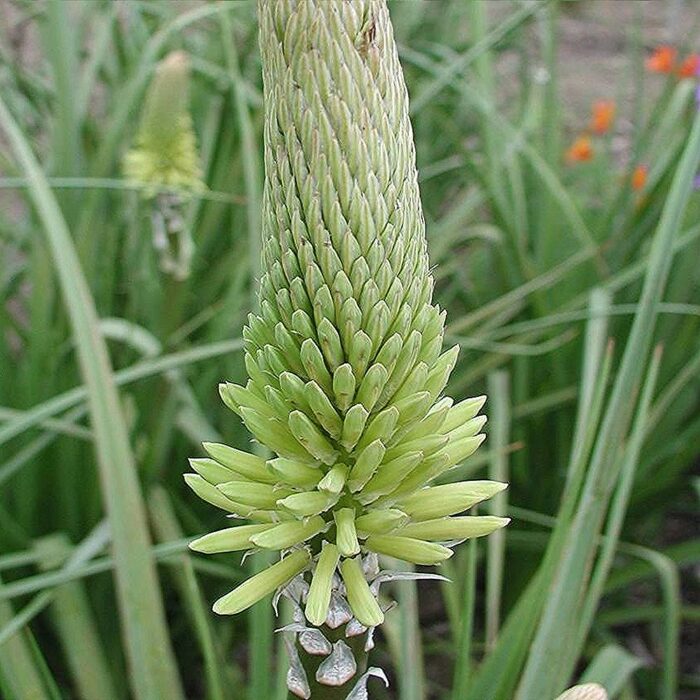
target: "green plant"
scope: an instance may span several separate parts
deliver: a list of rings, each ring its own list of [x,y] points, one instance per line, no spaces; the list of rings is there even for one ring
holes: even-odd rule
[[[259,549],[282,551],[284,557],[214,603],[215,613],[236,614],[275,591],[291,599],[298,613],[287,630],[298,640],[302,661],[292,646],[289,689],[301,697],[355,697],[367,681],[363,671],[375,628],[385,620],[378,589],[383,581],[423,575],[379,572],[377,554],[421,565],[436,565],[453,554],[446,544],[491,533],[509,521],[495,516],[455,516],[506,488],[501,482],[480,481],[430,487],[431,482],[469,457],[482,441],[485,418],[477,416],[486,397],[459,402],[441,397],[457,358],[457,347],[442,353],[445,314],[432,302],[433,278],[429,271],[407,97],[386,4],[380,0],[340,5],[311,1],[259,3],[265,101],[266,170],[263,218],[263,254],[259,315],[251,315],[244,331],[248,384],[220,384],[223,402],[239,415],[261,445],[276,453],[272,460],[216,443],[203,444],[210,458],[189,460],[195,472],[185,480],[201,498],[252,524],[230,527],[195,540],[190,548],[207,553]]]
[[[687,632],[699,617],[692,595],[700,548],[694,527],[700,411],[700,300],[698,285],[700,194],[692,190],[695,164],[681,153],[694,150],[697,78],[645,70],[658,22],[641,4],[503,0],[488,2],[388,0],[408,93],[435,301],[447,312],[445,342],[462,347],[444,393],[455,397],[488,393],[486,441],[474,455],[438,478],[440,486],[467,479],[509,481],[509,488],[479,507],[479,515],[510,516],[513,522],[485,540],[471,539],[439,567],[450,580],[383,582],[380,601],[398,600],[375,636],[372,663],[384,669],[392,685],[371,684],[371,700],[512,700],[524,679],[558,688],[598,683],[613,700],[695,697],[698,688]],[[264,108],[255,3],[153,0],[119,3],[10,0],[0,4],[0,93],[9,113],[0,123],[0,695],[9,699],[87,697],[87,689],[125,699],[151,664],[173,671],[162,650],[171,645],[186,696],[195,700],[286,699],[286,653],[267,599],[236,617],[212,616],[209,604],[273,561],[276,553],[200,555],[187,550],[192,539],[222,527],[222,512],[193,497],[182,479],[182,464],[207,441],[250,451],[250,431],[215,395],[218,381],[246,384],[241,327],[257,306],[261,237]],[[175,188],[125,177],[123,157],[137,145],[149,89],[173,51],[187,56],[190,119],[204,188]],[[179,200],[176,212],[194,244],[187,277],[165,269],[152,237],[162,198]],[[614,99],[617,113],[607,133],[591,138],[591,160],[569,163],[565,149],[588,124],[592,102]],[[103,381],[83,373],[79,357],[95,358],[95,345],[107,345],[119,413],[97,422],[91,403],[105,396]],[[666,15],[665,37],[683,60],[694,47],[700,5],[685,2]],[[35,201],[42,179],[65,222],[76,263],[66,268],[65,236],[56,257]],[[72,314],[84,312],[89,300],[69,292],[82,274],[95,311],[89,333],[73,334]],[[99,446],[106,433],[126,432],[131,461]],[[160,640],[155,660],[139,652],[138,636]],[[115,582],[131,587],[134,608],[121,608]],[[426,570],[384,556],[382,566],[407,573]],[[109,458],[109,487],[100,481],[97,451]],[[31,177],[16,148],[21,141],[35,157]],[[145,559],[158,567],[157,588],[140,571]],[[292,623],[292,607],[283,596],[278,626]],[[563,555],[573,541],[592,566]],[[654,268],[654,297],[642,293],[642,280]],[[550,613],[542,591],[555,591],[560,604]],[[135,495],[146,518],[123,506]],[[626,387],[616,389],[624,356]],[[575,590],[580,597],[574,609],[564,602]]]

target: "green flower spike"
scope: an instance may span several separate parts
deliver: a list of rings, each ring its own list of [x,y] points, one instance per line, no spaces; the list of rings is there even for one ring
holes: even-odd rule
[[[143,183],[143,197],[152,204],[151,217],[153,244],[159,255],[161,269],[176,279],[188,277],[194,246],[183,212],[186,192],[200,192],[206,188],[203,182],[192,121],[188,109],[189,89],[189,59],[184,52],[176,51],[171,53],[159,63],[146,95],[139,130],[134,147],[125,156],[123,166],[125,178]]]
[[[457,403],[442,395],[457,358],[457,347],[442,352],[445,313],[432,303],[433,281],[429,268],[406,92],[385,0],[259,0],[259,12],[265,107],[265,181],[263,223],[263,258],[259,315],[250,315],[244,332],[247,385],[221,384],[220,395],[260,443],[276,454],[269,460],[222,445],[204,444],[211,459],[196,459],[187,483],[205,500],[251,522],[208,535],[192,543],[192,549],[207,553],[258,548],[280,550],[282,559],[215,603],[215,612],[237,613],[275,590],[294,601],[295,623],[286,627],[298,644],[290,644],[289,690],[301,698],[367,698],[366,679],[383,675],[377,668],[358,675],[386,609],[379,600],[380,582],[408,577],[406,573],[379,572],[378,555],[431,566],[449,558],[457,541],[486,535],[507,524],[506,518],[458,515],[507,486],[499,482],[477,481],[430,487],[431,482],[471,455],[483,440],[482,396]]]

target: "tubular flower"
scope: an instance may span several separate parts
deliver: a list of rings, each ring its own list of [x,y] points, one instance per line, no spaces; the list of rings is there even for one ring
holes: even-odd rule
[[[588,136],[582,135],[575,140],[566,152],[566,160],[572,163],[579,162],[583,162],[591,160],[593,156],[593,148],[591,140]]]
[[[648,175],[648,167],[645,165],[637,165],[634,170],[631,177],[631,186],[635,191],[639,191],[643,189],[647,181]]]
[[[615,118],[616,108],[616,103],[612,100],[597,100],[592,107],[592,111],[590,128],[595,134],[602,135],[609,131]]]
[[[646,60],[646,68],[651,72],[669,74],[673,72],[676,66],[677,51],[674,47],[667,45],[661,45],[655,49],[653,53]]]
[[[677,70],[678,77],[682,79],[696,77],[700,71],[700,54],[694,53],[686,57]]]
[[[192,460],[187,482],[200,497],[249,523],[207,535],[191,544],[194,551],[215,552],[268,549],[281,551],[282,559],[218,601],[214,609],[221,614],[236,613],[278,588],[295,602],[297,614],[290,629],[312,661],[301,666],[294,645],[290,650],[289,688],[300,697],[310,697],[313,683],[346,687],[358,668],[354,653],[371,648],[372,628],[384,621],[384,609],[378,601],[379,584],[391,576],[377,571],[377,554],[416,563],[436,564],[451,556],[455,542],[488,534],[508,523],[504,517],[453,517],[506,487],[490,480],[431,487],[431,482],[471,455],[482,442],[484,396],[456,402],[442,395],[457,358],[457,347],[442,352],[445,312],[432,302],[433,282],[429,267],[406,91],[385,1],[260,0],[259,11],[265,111],[265,185],[263,203],[263,261],[258,314],[250,315],[244,331],[247,385],[220,384],[221,398],[275,456],[267,459],[218,444],[203,444],[209,458]],[[347,697],[362,697],[366,673]]]

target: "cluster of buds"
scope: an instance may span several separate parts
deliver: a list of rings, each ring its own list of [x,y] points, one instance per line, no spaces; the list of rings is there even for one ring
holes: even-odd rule
[[[176,279],[185,279],[189,274],[194,245],[183,214],[185,194],[204,190],[195,135],[188,107],[189,93],[189,61],[187,55],[179,50],[171,53],[159,63],[146,95],[140,126],[134,146],[124,157],[124,173],[127,178],[140,184],[144,198],[151,203],[151,218],[153,245],[159,257],[161,269]]]
[[[217,614],[236,614],[269,594],[290,598],[296,615],[291,626],[289,689],[301,698],[367,698],[366,680],[380,670],[363,671],[363,655],[371,648],[373,629],[383,622],[386,609],[379,600],[380,583],[411,574],[378,570],[382,555],[420,565],[437,565],[452,555],[455,543],[490,533],[508,523],[506,518],[459,515],[506,487],[504,483],[480,481],[430,485],[472,454],[482,442],[484,396],[457,402],[442,395],[457,358],[457,347],[442,352],[445,313],[434,303],[406,91],[385,1],[261,0],[259,10],[265,105],[265,182],[263,224],[263,273],[260,282],[260,308],[244,328],[247,385],[222,384],[219,391],[225,404],[237,413],[259,443],[275,454],[269,459],[221,444],[204,443],[208,458],[192,459],[187,483],[202,499],[247,522],[196,539],[191,548],[206,553],[258,550],[279,550],[281,559],[214,603]]]

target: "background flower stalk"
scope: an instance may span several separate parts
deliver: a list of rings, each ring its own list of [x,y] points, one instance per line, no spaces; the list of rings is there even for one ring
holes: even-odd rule
[[[369,675],[363,673],[374,629],[385,618],[378,587],[394,575],[379,571],[378,554],[432,566],[450,557],[455,542],[488,534],[508,523],[506,518],[457,515],[506,487],[490,481],[458,483],[449,488],[429,484],[471,455],[483,440],[482,396],[457,403],[442,395],[457,358],[457,347],[442,351],[445,314],[432,300],[433,280],[429,267],[406,91],[386,4],[379,0],[332,3],[319,0],[259,2],[265,109],[265,184],[263,208],[263,256],[259,314],[250,314],[245,331],[247,385],[221,384],[222,401],[239,415],[256,440],[276,454],[271,460],[214,443],[204,445],[211,459],[195,459],[186,481],[201,498],[251,523],[223,530],[191,543],[194,550],[208,552],[279,549],[282,559],[214,603],[216,613],[237,614],[274,590],[292,601],[295,622],[285,629],[297,638],[290,650],[289,690],[303,698],[363,698]]]
[[[179,281],[189,276],[191,260],[194,253],[194,245],[185,215],[185,193],[205,191],[194,129],[189,111],[190,60],[183,51],[173,51],[160,62],[147,92],[137,138],[133,148],[125,155],[123,167],[126,178],[144,184],[143,197],[151,202],[150,215],[154,250],[158,253],[161,269]]]

